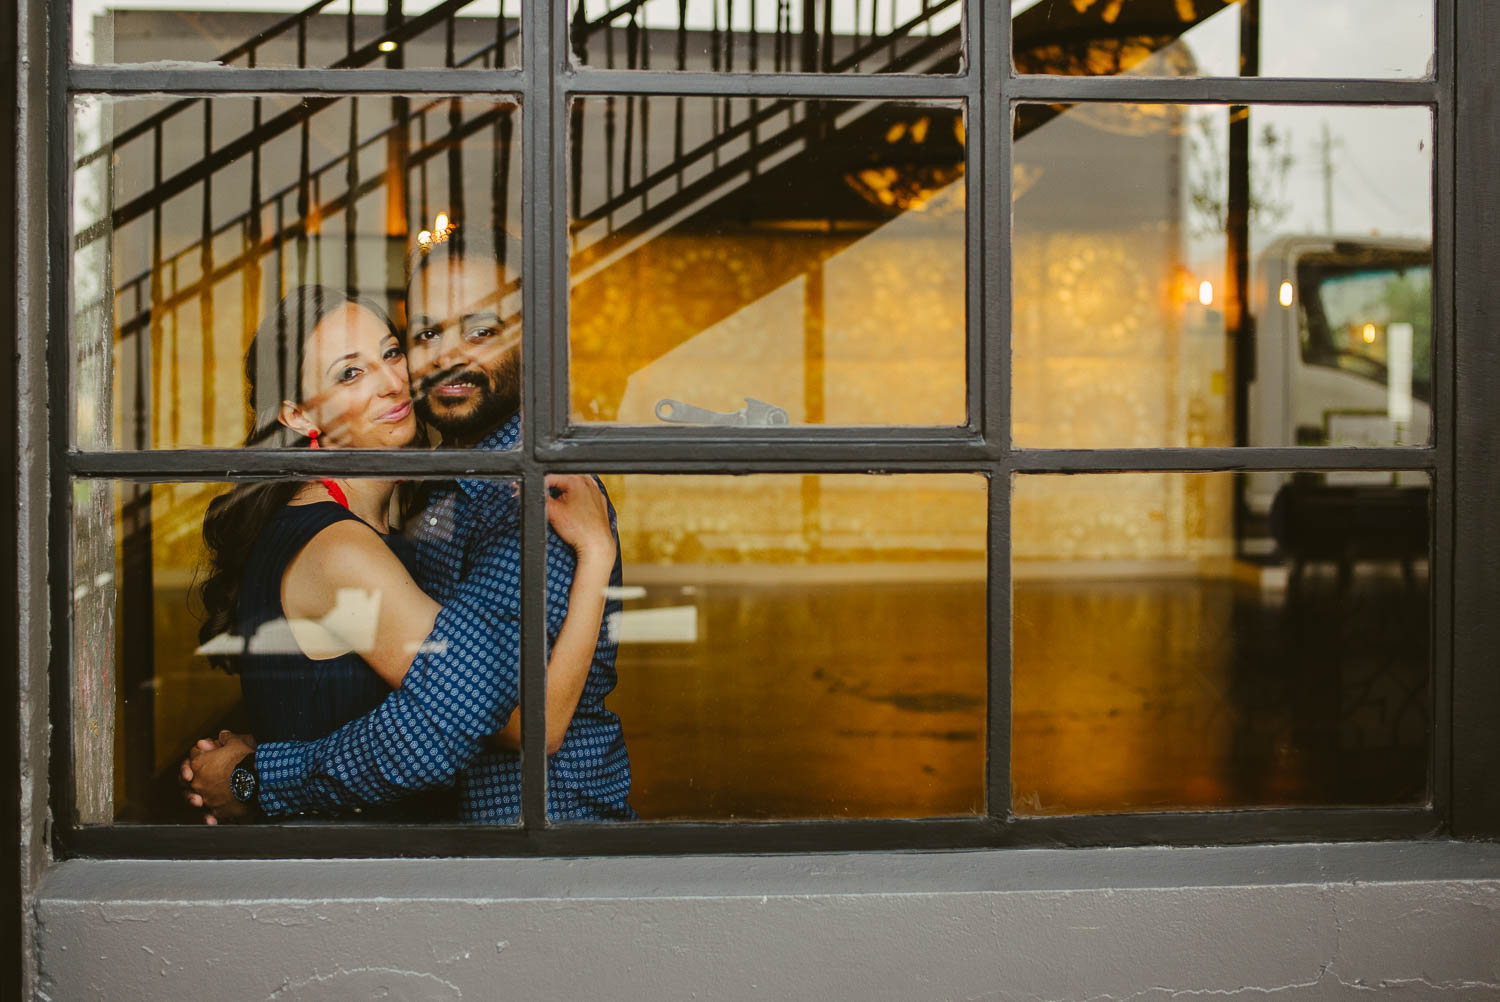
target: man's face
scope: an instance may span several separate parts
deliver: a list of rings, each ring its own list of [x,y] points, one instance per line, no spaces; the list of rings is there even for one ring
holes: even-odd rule
[[[444,255],[424,263],[413,276],[408,293],[408,355],[414,400],[419,414],[442,434],[446,444],[472,444],[520,410],[520,324],[502,325],[500,267],[487,257],[470,260]]]

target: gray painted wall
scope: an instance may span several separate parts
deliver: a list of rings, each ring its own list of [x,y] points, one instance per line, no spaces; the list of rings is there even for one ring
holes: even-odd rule
[[[510,998],[732,998],[1165,1000],[1186,995],[1340,1000],[1379,990],[1395,999],[1500,999],[1500,846],[1421,843],[1221,849],[1124,849],[782,857],[659,859],[207,862],[71,861],[50,871],[35,903],[38,999],[440,1000]]]

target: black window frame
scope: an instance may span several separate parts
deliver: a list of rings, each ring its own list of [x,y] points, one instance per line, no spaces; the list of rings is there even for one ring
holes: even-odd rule
[[[1500,43],[1500,12],[1458,3],[1436,0],[1434,75],[1409,80],[1018,76],[1011,65],[1009,5],[965,0],[963,69],[956,75],[751,74],[601,69],[570,65],[568,3],[528,0],[522,7],[522,66],[498,69],[246,69],[72,65],[69,0],[49,0],[48,317],[51,661],[53,850],[60,857],[212,858],[777,852],[1218,843],[1500,835],[1500,678],[1489,665],[1500,645],[1500,617],[1485,615],[1499,597],[1500,527],[1485,524],[1488,505],[1500,498],[1500,426],[1491,410],[1489,386],[1500,385],[1500,346],[1486,342],[1485,325],[1500,322],[1500,283],[1487,281],[1481,262],[1500,251],[1500,185],[1485,168],[1500,148],[1500,72],[1487,57]],[[523,308],[527,327],[522,446],[518,452],[272,452],[208,449],[128,453],[75,451],[69,446],[70,398],[72,103],[79,95],[513,96],[522,104],[522,182],[525,199]],[[354,475],[396,471],[405,476],[494,475],[523,480],[523,812],[519,829],[453,825],[79,826],[74,823],[71,735],[71,483],[76,477],[208,482],[249,476]],[[987,739],[987,816],[968,819],[550,825],[545,816],[544,634],[545,473],[849,473],[976,472],[989,477],[989,697]],[[1060,449],[1014,448],[1010,428],[1010,214],[1013,106],[1024,103],[1103,102],[1426,106],[1433,111],[1434,438],[1428,447],[1352,448],[1299,447]],[[1252,470],[1421,470],[1433,477],[1429,806],[1409,808],[1282,808],[1016,818],[1010,810],[1010,482],[1017,474]],[[967,216],[968,422],[957,428],[642,429],[568,425],[566,162],[569,98],[597,94],[960,101],[966,117]]]

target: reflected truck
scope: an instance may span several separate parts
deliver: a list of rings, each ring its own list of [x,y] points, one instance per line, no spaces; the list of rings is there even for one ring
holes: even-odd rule
[[[1430,244],[1419,240],[1285,236],[1274,242],[1257,261],[1253,368],[1246,375],[1248,446],[1300,445],[1342,447],[1422,446],[1430,441],[1432,406],[1432,276]],[[1420,559],[1426,556],[1430,483],[1424,472],[1340,471],[1324,473],[1253,472],[1245,477],[1241,545],[1244,555],[1269,555],[1277,545],[1296,573],[1306,559],[1335,560],[1344,575],[1358,559]]]

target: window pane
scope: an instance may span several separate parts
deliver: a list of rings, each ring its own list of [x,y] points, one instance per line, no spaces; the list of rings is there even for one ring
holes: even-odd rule
[[[200,823],[201,813],[184,804],[178,766],[195,741],[227,729],[258,738],[257,764],[266,771],[267,742],[323,737],[379,707],[399,682],[410,699],[403,709],[344,744],[402,789],[427,791],[355,810],[320,806],[319,796],[372,789],[358,774],[317,772],[318,785],[294,788],[311,816],[367,821],[513,823],[519,818],[519,714],[454,781],[426,725],[460,746],[471,720],[516,696],[519,657],[518,594],[519,506],[510,481],[402,483],[340,478],[331,482],[368,527],[362,535],[330,488],[319,481],[242,484],[75,481],[73,499],[73,738],[79,823]],[[457,681],[450,687],[412,688],[415,674],[437,677],[442,663]],[[340,568],[360,568],[355,585],[340,582]],[[380,733],[401,736],[381,744]],[[370,530],[389,529],[383,541]]]
[[[718,0],[646,0],[642,3],[613,0],[571,0],[571,46],[576,62],[595,67],[723,72],[845,72],[956,73],[962,69],[962,0],[824,0],[816,3],[761,0],[722,3]]]
[[[1232,512],[1235,474],[1019,475],[1013,492],[1013,798],[1017,813],[1035,815],[1274,806],[1418,805],[1427,802],[1430,717],[1430,484],[1420,474],[1263,474],[1279,481],[1272,518],[1278,550],[1256,563],[1236,559]]]
[[[1146,446],[1423,445],[1430,440],[1432,392],[1431,118],[1427,108],[1250,107],[1091,104],[1018,107],[1015,123],[1013,270],[1014,440],[1022,446],[1081,448]],[[1237,312],[1240,263],[1248,279],[1245,322]]]
[[[1434,44],[1434,0],[1320,0],[1314,4],[1296,0],[1011,0],[1014,60],[1019,72],[1076,75],[1226,76],[1415,78],[1430,75]]]
[[[416,416],[438,426],[465,402],[429,380],[454,364],[437,358],[432,347],[460,339],[470,360],[512,357],[520,351],[519,112],[514,102],[393,97],[310,99],[266,97],[162,100],[82,99],[75,106],[79,156],[75,177],[74,340],[75,443],[83,450],[299,445],[312,427],[321,427],[321,445],[395,446],[423,438],[423,429],[410,417],[382,426],[403,392],[386,383],[414,371]],[[420,306],[435,333],[406,345],[407,264],[416,278],[412,293],[434,301]]]
[[[520,0],[471,0],[448,11],[440,0],[403,0],[397,20],[389,21],[387,0],[326,0],[322,4],[273,0],[251,4],[236,0],[133,0],[126,6],[112,0],[73,0],[73,58],[77,63],[133,64],[163,61],[215,63],[239,67],[327,67],[424,68],[457,66],[475,68],[510,67],[520,64]]]
[[[966,418],[964,119],[957,105],[605,96],[572,103],[570,384],[573,420],[643,425],[704,424],[962,425]]]
[[[609,702],[622,720],[633,774],[631,802],[644,820],[924,817],[983,814],[986,711],[986,479],[970,475],[760,475],[737,477],[631,475],[605,478],[619,514],[622,612],[613,612],[620,681]],[[570,763],[553,761],[553,782],[569,777]],[[568,819],[568,802],[553,798],[553,818]]]

